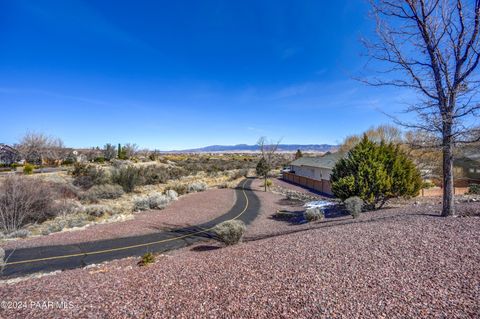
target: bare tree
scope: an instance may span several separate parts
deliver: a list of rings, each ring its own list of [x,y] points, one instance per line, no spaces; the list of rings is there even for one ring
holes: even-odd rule
[[[40,222],[54,215],[56,211],[55,208],[55,195],[48,184],[39,180],[12,175],[5,178],[0,184],[0,229],[2,232],[9,233],[18,229],[30,222]]]
[[[411,89],[418,93],[419,101],[409,106],[405,111],[416,113],[417,120],[409,122],[396,119],[397,123],[409,128],[431,133],[439,136],[443,167],[442,179],[443,185],[443,205],[442,216],[455,215],[454,204],[453,156],[455,146],[462,143],[469,143],[480,139],[480,130],[475,126],[475,118],[479,115],[480,105],[476,99],[480,83],[476,70],[480,59],[479,27],[480,23],[480,0],[370,0],[377,25],[377,40],[372,42],[364,41],[372,59],[386,64],[387,68],[378,70],[383,76],[364,79],[367,83],[377,86],[388,85],[403,88]]]
[[[109,161],[113,159],[117,156],[117,151],[116,146],[113,145],[109,143],[107,143],[104,147],[103,152],[105,160]]]
[[[382,142],[398,144],[402,143],[403,135],[402,131],[398,127],[386,124],[375,127],[372,127],[363,133],[358,135],[353,135],[346,137],[339,149],[340,152],[347,152],[360,142],[365,134],[371,141],[378,143]]]
[[[27,162],[38,164],[42,166],[46,162],[52,162],[57,163],[66,157],[68,152],[61,139],[48,136],[42,133],[28,132],[23,137],[17,147]]]
[[[127,157],[127,158],[131,158],[137,155],[139,148],[140,147],[136,144],[132,143],[126,143],[122,148],[125,153]]]
[[[260,171],[262,176],[263,174],[265,191],[267,191],[267,181],[269,172],[273,168],[274,164],[274,156],[278,149],[279,143],[280,145],[281,140],[274,142],[272,141],[268,142],[266,137],[260,137],[257,143],[259,147],[261,154],[261,159],[259,163],[260,166],[259,173]]]

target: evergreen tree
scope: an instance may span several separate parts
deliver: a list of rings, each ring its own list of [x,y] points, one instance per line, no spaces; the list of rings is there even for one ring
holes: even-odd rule
[[[303,155],[300,149],[298,149],[295,155],[295,159],[297,159],[303,157]]]
[[[378,207],[382,207],[388,199],[398,197],[408,197],[417,196],[422,184],[420,173],[414,164],[398,146],[392,143],[385,144],[383,141],[378,145],[367,138],[365,134],[360,143],[351,150],[346,157],[340,160],[335,167],[331,176],[332,188],[333,194],[343,200],[353,196],[357,196],[363,199],[367,208],[374,209]]]
[[[264,179],[265,192],[266,190],[267,192],[267,181],[268,173],[270,170],[270,168],[265,158],[263,156],[258,163],[256,167],[256,172],[258,176],[262,176]]]

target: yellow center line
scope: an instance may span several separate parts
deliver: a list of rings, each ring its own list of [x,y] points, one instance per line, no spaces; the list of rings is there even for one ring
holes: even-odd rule
[[[217,225],[200,231],[193,232],[193,233],[176,237],[134,245],[119,247],[110,249],[100,250],[90,252],[82,253],[71,254],[56,256],[41,258],[27,260],[12,262],[8,262],[4,264],[5,266],[22,264],[29,263],[52,260],[69,258],[83,256],[92,255],[96,255],[111,252],[126,250],[134,248],[143,247],[166,242],[192,237],[199,234],[208,232],[212,230]],[[247,210],[249,203],[244,187],[247,180],[245,180],[242,185],[242,190],[244,197],[245,195],[246,204],[243,210],[236,216],[229,220],[234,220],[238,218]]]

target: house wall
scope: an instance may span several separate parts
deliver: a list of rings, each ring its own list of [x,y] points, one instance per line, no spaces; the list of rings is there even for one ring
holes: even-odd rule
[[[313,167],[309,166],[300,166],[292,165],[292,168],[296,175],[305,177],[317,180],[325,180],[329,181],[330,179],[330,175],[332,174],[332,170],[324,168]]]

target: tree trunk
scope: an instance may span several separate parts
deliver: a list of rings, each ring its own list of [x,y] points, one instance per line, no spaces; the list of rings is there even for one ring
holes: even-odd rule
[[[265,192],[267,192],[267,174],[265,174],[264,179],[264,184]]]
[[[452,129],[451,124],[447,122],[443,124],[443,190],[443,202],[442,217],[451,216],[455,214],[454,199],[454,190],[453,167],[453,143],[451,133]]]

